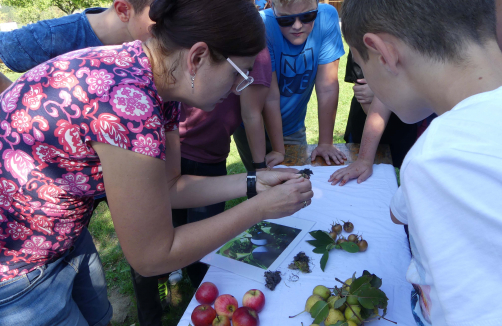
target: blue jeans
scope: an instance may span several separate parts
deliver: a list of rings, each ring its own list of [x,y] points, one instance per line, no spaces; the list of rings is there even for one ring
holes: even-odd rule
[[[0,325],[56,325],[67,326],[107,325],[112,317],[112,307],[108,300],[104,271],[100,259],[88,230],[84,228],[81,234],[73,246],[61,257],[55,261],[34,270],[27,274],[0,283]]]

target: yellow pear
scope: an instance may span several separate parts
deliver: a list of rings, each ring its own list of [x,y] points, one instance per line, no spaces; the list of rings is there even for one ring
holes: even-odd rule
[[[322,297],[318,295],[314,294],[315,295],[312,295],[307,299],[305,307],[305,311],[310,313],[311,308],[319,301],[324,301]]]
[[[335,302],[340,299],[340,296],[330,296],[327,301],[329,308],[335,309],[334,306]],[[344,304],[340,307],[336,309],[341,310],[339,311],[344,312],[345,308],[346,308],[346,304]]]
[[[330,325],[335,324],[339,321],[344,321],[345,319],[343,313],[336,309],[329,309],[329,312],[327,318],[326,318],[324,323],[329,326]]]
[[[362,320],[360,312],[361,310],[361,306],[357,305],[350,305],[346,308],[345,313],[345,317],[347,320],[348,321],[353,321],[356,325],[360,325],[362,323],[361,320]]]

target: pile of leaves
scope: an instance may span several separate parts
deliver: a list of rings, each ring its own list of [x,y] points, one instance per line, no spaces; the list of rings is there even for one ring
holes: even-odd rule
[[[365,270],[362,276],[356,278],[354,273],[350,286],[336,278],[337,281],[343,284],[342,288],[334,287],[333,294],[340,297],[334,304],[334,310],[346,305],[346,309],[353,309],[351,305],[347,301],[348,297],[357,298],[357,303],[361,306],[359,322],[368,321],[374,319],[384,319],[390,322],[395,323],[383,317],[387,314],[388,299],[386,295],[380,288],[382,284],[382,279],[371,273]],[[314,318],[313,324],[319,324],[327,318],[330,309],[327,302],[323,301],[318,301],[310,310],[311,317]],[[348,326],[347,321],[340,321],[335,324],[327,326]],[[383,309],[383,314],[379,315],[379,309]]]
[[[303,252],[299,252],[294,258],[293,263],[289,264],[288,268],[294,270],[299,270],[304,273],[311,273],[310,266],[310,257],[309,257]]]
[[[309,169],[306,168],[306,169],[301,170],[297,173],[300,174],[301,174],[301,176],[307,179],[310,179],[310,176],[313,175],[313,171]]]
[[[308,240],[307,242],[315,247],[313,250],[314,253],[321,254],[323,255],[320,262],[321,269],[324,271],[327,262],[329,257],[329,251],[333,249],[341,249],[346,251],[350,253],[355,253],[359,252],[359,248],[357,244],[352,242],[348,241],[338,244],[336,244],[335,240],[331,237],[326,232],[319,230],[310,232],[310,235],[316,240]]]
[[[277,285],[278,284],[279,284],[282,279],[281,274],[279,271],[271,272],[273,271],[266,271],[264,274],[266,282],[266,287],[273,291]]]

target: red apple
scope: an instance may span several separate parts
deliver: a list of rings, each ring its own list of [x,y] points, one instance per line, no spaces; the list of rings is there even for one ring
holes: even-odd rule
[[[265,304],[265,296],[260,290],[254,289],[247,291],[243,298],[242,303],[243,301],[243,306],[248,307],[253,309],[257,312],[259,313],[263,308]]]
[[[233,326],[257,326],[259,325],[259,321],[258,314],[254,309],[247,307],[240,307],[234,312],[233,317]]]
[[[232,316],[234,312],[238,307],[238,303],[234,296],[227,294],[225,294],[220,296],[215,300],[214,307],[218,315],[222,316],[226,316],[230,319],[232,319]]]
[[[229,318],[225,316],[217,316],[213,321],[212,326],[231,326],[231,323]]]
[[[195,295],[196,300],[200,303],[202,304],[206,304],[211,305],[215,300],[218,297],[219,293],[218,288],[213,283],[209,282],[203,282],[205,283],[201,284],[197,291]]]
[[[207,305],[200,305],[196,307],[192,313],[191,318],[194,325],[192,326],[211,326],[213,321],[216,317],[216,312],[211,306]]]

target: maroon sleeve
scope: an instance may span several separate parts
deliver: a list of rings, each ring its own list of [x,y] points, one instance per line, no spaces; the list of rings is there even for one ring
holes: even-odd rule
[[[254,79],[253,85],[263,85],[270,88],[271,83],[272,71],[270,54],[267,47],[258,54],[254,64],[253,69],[250,74]]]

